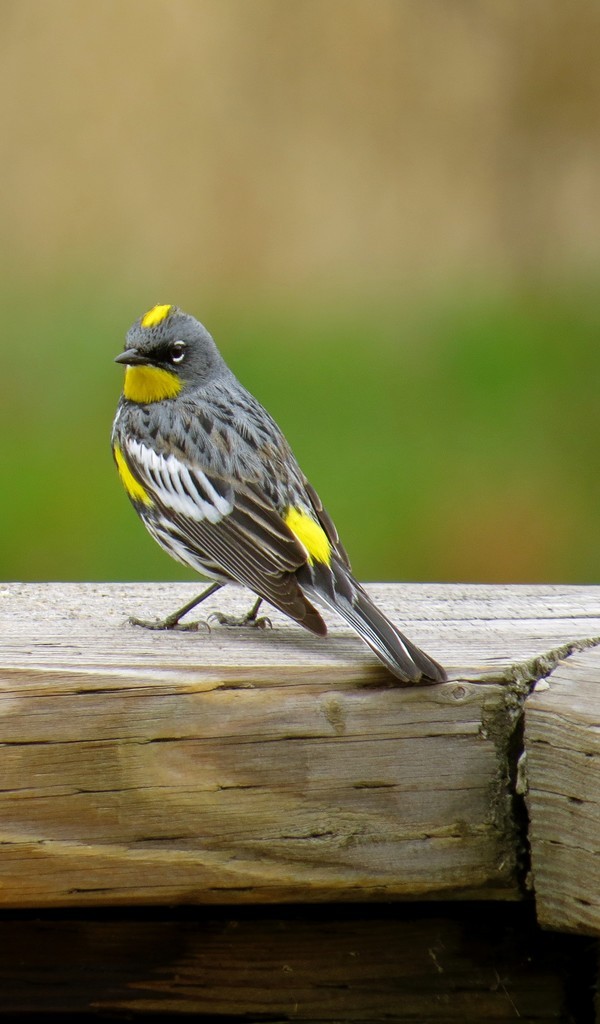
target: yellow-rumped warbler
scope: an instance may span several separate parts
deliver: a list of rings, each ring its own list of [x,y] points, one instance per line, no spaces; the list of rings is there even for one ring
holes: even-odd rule
[[[384,616],[351,574],[349,561],[332,521],[298,465],[280,429],[259,402],[238,382],[203,325],[173,305],[154,305],[127,333],[126,348],[115,360],[126,365],[124,385],[113,426],[112,447],[120,477],[137,513],[158,543],[177,560],[216,580],[201,595],[161,622],[132,621],[153,628],[175,628],[183,615],[228,582],[241,583],[259,597],[244,622],[255,623],[259,604],[264,599],[315,634],[326,635],[326,624],[311,599],[317,598],[341,615],[371,648],[388,669],[403,682],[439,682],[447,678],[444,669],[413,644]]]

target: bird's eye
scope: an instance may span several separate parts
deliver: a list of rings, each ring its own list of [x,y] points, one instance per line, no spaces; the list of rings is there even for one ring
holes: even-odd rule
[[[169,353],[170,361],[173,363],[178,364],[182,362],[184,358],[186,349],[186,344],[182,341],[174,341],[170,347]]]

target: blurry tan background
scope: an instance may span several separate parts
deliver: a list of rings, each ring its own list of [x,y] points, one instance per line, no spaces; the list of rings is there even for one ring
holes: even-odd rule
[[[175,302],[205,321],[235,371],[277,417],[341,529],[359,577],[376,578],[597,581],[600,571],[598,453],[598,378],[600,229],[600,4],[583,0],[116,0],[3,0],[0,4],[0,83],[3,348],[1,464],[8,491],[1,512],[0,575],[5,578],[191,578],[146,538],[115,479],[107,443],[122,372],[112,364],[129,323],[156,302]]]

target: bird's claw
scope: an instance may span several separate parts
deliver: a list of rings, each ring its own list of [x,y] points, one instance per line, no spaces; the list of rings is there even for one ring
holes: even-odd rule
[[[239,616],[228,615],[217,611],[210,615],[208,621],[214,619],[220,624],[229,628],[246,627],[261,629],[272,628],[272,622],[267,616],[253,617],[249,615],[243,616]]]
[[[182,623],[178,620],[168,616],[164,619],[147,620],[141,619],[131,615],[128,619],[129,624],[152,630],[165,630],[191,632],[198,631],[202,626],[210,633],[210,627],[208,621],[204,620],[198,620],[187,623]]]

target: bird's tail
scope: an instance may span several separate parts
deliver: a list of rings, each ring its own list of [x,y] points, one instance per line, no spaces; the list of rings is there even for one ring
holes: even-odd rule
[[[437,683],[445,681],[447,676],[443,667],[412,643],[376,606],[363,588],[337,560],[333,560],[330,569],[311,573],[310,585],[306,578],[301,581],[303,589],[308,590],[344,618],[389,670],[393,674],[402,681],[408,683],[430,682]]]

